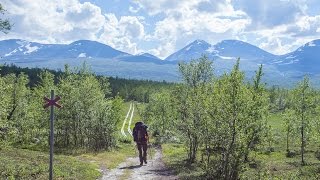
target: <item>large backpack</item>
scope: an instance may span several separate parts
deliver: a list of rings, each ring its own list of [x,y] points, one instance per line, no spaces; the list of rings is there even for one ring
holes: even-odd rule
[[[137,122],[135,125],[133,133],[134,141],[137,142],[143,142],[147,141],[146,135],[147,131],[147,126],[145,125],[141,122]]]

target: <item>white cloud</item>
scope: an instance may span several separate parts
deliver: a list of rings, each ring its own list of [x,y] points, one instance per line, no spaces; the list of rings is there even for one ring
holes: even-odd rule
[[[256,0],[252,1],[244,0],[233,0],[233,6],[237,9],[244,11],[252,20],[252,25],[251,23],[250,29],[258,29],[271,28],[279,25],[288,24],[294,22],[296,17],[303,14],[303,7],[299,5],[298,0]]]
[[[139,5],[139,7],[140,7],[147,10],[150,15],[154,15],[160,13],[166,12],[177,9],[183,7],[185,3],[189,4],[190,2],[190,1],[172,0],[157,0],[156,2],[152,0],[134,0],[132,1]],[[194,0],[197,1],[199,0]]]
[[[153,50],[159,56],[163,58],[177,50],[177,44],[181,44],[185,45],[186,43],[203,36],[205,40],[211,39],[210,36],[220,35],[224,37],[229,36],[229,37],[242,31],[251,21],[243,11],[234,9],[230,1],[220,0],[215,1],[203,0],[175,1],[177,0],[161,0],[155,4],[150,0],[135,0],[136,3],[151,15],[160,14],[165,14],[164,18],[156,23],[153,35],[150,36],[150,40],[159,41],[159,46]],[[179,45],[178,48],[182,48]]]
[[[320,6],[314,7],[318,4],[318,0],[205,0],[157,0],[135,0],[125,7],[121,7],[126,13],[115,12],[111,13],[106,9],[102,12],[101,8],[90,2],[81,3],[77,0],[2,0],[1,2],[8,11],[8,17],[14,24],[12,31],[8,34],[1,35],[0,39],[17,38],[45,43],[69,43],[76,40],[85,39],[100,41],[120,50],[134,54],[144,51],[164,58],[195,39],[203,39],[213,44],[225,39],[235,39],[247,41],[273,53],[280,54],[286,53],[309,41],[320,37]],[[121,5],[121,1],[116,1]],[[135,16],[131,16],[133,12]]]
[[[198,38],[206,40],[212,44],[224,39],[252,40],[249,43],[255,44],[268,51],[277,54],[284,54],[294,50],[305,43],[314,39],[319,38],[320,24],[320,16],[314,16],[306,15],[310,6],[306,5],[307,0],[281,0],[259,1],[233,0],[194,0],[184,1],[178,4],[174,0],[171,5],[168,0],[163,0],[156,4],[152,4],[150,0],[136,0],[149,14],[165,14],[164,19],[156,23],[156,25],[153,38],[160,41],[159,46],[156,50],[165,49],[163,47],[169,42],[174,45],[175,49],[166,48],[169,51],[156,51],[162,57],[166,56],[186,45],[186,43]]]
[[[320,26],[319,19],[320,21],[320,16],[300,16],[293,23],[276,26],[271,29],[266,29],[251,31],[244,33],[248,37],[255,37],[256,42],[259,46],[261,48],[275,54],[285,54],[292,51],[296,49],[300,46],[315,39],[319,38],[320,34],[317,30]]]
[[[144,38],[145,35],[143,23],[143,17],[135,16],[123,16],[118,19],[114,14],[102,14],[101,8],[89,2],[80,3],[78,0],[35,0],[31,1],[25,0],[3,0],[2,4],[8,11],[8,17],[14,25],[12,30],[9,34],[3,35],[0,39],[18,38],[43,43],[69,43],[80,39],[84,39],[100,41],[120,50],[134,54],[139,51],[136,42]]]
[[[318,30],[320,27],[320,15],[316,15],[318,16],[302,16],[298,18],[297,17],[297,21],[295,24],[296,27],[299,28],[299,29],[294,36],[298,37],[301,36],[318,36],[320,35],[318,31]]]
[[[9,18],[14,24],[12,31],[7,35],[4,38],[12,37],[47,43],[62,43],[80,39],[95,39],[95,35],[103,26],[105,18],[101,13],[101,9],[93,4],[87,2],[82,4],[75,0],[70,0],[66,1],[62,0],[35,0],[31,1],[25,0],[3,0],[2,4],[7,9]]]
[[[129,6],[131,7],[129,7],[129,11],[133,13],[138,13],[140,10],[141,8],[138,4],[138,7]]]
[[[245,28],[245,30],[239,34],[244,34],[246,38],[251,39],[251,43],[256,44],[261,48],[275,54],[284,54],[292,51],[311,40],[319,38],[320,35],[316,28],[320,28],[319,17],[308,15],[308,12],[311,7],[309,3],[314,0],[279,0],[257,1],[235,0],[233,2],[234,8],[245,12],[251,20],[251,24]]]
[[[145,35],[144,29],[144,25],[140,21],[139,17],[133,16],[123,16],[119,19],[113,14],[106,14],[106,22],[104,25],[104,31],[99,38],[102,41],[120,50],[134,54],[138,53],[140,52],[137,47],[137,41],[142,40],[144,39]]]

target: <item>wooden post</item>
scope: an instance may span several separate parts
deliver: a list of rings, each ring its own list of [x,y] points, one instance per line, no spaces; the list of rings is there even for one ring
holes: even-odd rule
[[[50,149],[50,154],[49,171],[49,180],[53,180],[53,160],[54,142],[54,106],[61,108],[62,106],[57,103],[60,99],[60,97],[56,97],[55,99],[54,90],[51,90],[51,95],[50,99],[49,99],[45,97],[44,96],[44,100],[47,102],[44,106],[44,108],[48,108],[50,105],[50,133],[49,137]]]

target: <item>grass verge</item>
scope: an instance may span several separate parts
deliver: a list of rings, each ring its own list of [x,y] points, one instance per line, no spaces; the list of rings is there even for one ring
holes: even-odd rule
[[[102,152],[98,153],[88,153],[78,156],[79,158],[84,160],[89,161],[99,166],[104,167],[108,169],[112,169],[117,167],[120,163],[125,161],[128,157],[132,157],[136,155],[136,153],[135,146],[132,144],[120,144],[119,146],[111,151]]]
[[[189,164],[187,163],[186,159],[187,159],[186,155],[187,155],[186,149],[185,149],[183,144],[175,144],[169,143],[171,144],[163,144],[162,146],[163,160],[166,166],[171,169],[174,170],[175,174],[181,179],[202,179],[204,174],[203,170],[198,165],[197,163]]]
[[[0,149],[0,179],[27,179],[25,180],[34,179],[48,179],[49,159],[48,153],[41,152],[7,147],[7,148]],[[60,155],[55,155],[54,160],[54,179],[95,179],[99,178],[100,174],[98,170],[98,166],[90,163],[81,161],[77,158],[68,156]]]

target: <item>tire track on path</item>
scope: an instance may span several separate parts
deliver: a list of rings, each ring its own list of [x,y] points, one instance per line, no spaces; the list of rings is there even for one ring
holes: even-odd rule
[[[124,130],[126,122],[128,118],[132,108],[133,103],[131,101],[130,106],[130,107],[128,111],[125,119],[124,120],[121,130],[121,134],[125,137],[127,137],[127,136]]]
[[[133,103],[132,112],[131,110],[131,115],[128,125],[128,129],[127,129],[130,135],[132,136],[131,125],[134,113],[135,108],[134,110],[134,105]]]

